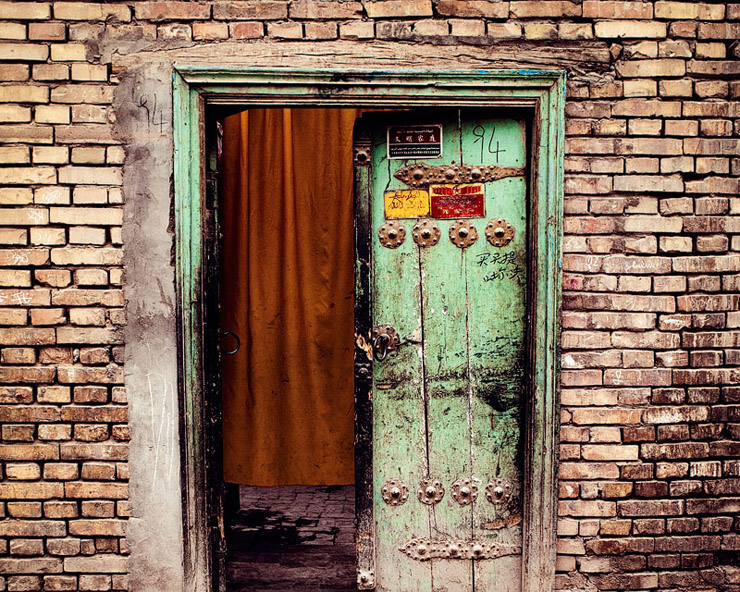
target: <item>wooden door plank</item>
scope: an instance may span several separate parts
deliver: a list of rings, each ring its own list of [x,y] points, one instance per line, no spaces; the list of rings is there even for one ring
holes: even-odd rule
[[[466,335],[467,314],[466,305],[464,253],[449,240],[450,220],[434,220],[441,232],[439,243],[431,247],[419,248],[422,277],[424,340],[423,346],[425,379],[428,403],[429,457],[430,475],[441,480],[446,490],[444,498],[433,507],[433,523],[432,534],[435,539],[470,539],[472,534],[472,506],[460,506],[452,497],[451,487],[454,481],[471,476],[471,438],[467,340]],[[472,563],[466,559],[435,560],[432,565],[432,577],[435,590],[473,591]],[[426,161],[429,165],[460,163],[460,133],[456,110],[445,117],[443,132],[443,162],[432,158]],[[438,118],[424,123],[443,123]]]
[[[490,504],[482,491],[474,510],[474,535],[478,538],[521,546],[521,416],[525,390],[523,362],[526,331],[526,188],[524,176],[495,181],[486,185],[486,217],[481,223],[481,240],[471,249],[466,262],[469,303],[470,369],[474,395],[472,399],[473,443],[473,470],[484,486],[492,478],[503,477],[512,483],[515,492],[513,505],[503,507]],[[473,117],[463,121],[463,152],[468,163],[517,167],[526,165],[526,157],[523,123],[515,120],[480,119]],[[519,591],[521,579],[521,554],[496,559],[474,562],[475,589],[482,591]],[[502,218],[514,225],[516,231],[513,241],[505,247],[495,247],[486,242],[485,227],[488,220]]]
[[[427,473],[426,429],[422,374],[421,328],[419,261],[417,248],[411,237],[411,224],[404,220],[407,234],[404,244],[394,250],[381,246],[377,238],[377,230],[384,221],[384,193],[394,182],[393,173],[407,163],[403,160],[387,160],[385,125],[377,124],[373,134],[373,196],[371,237],[373,254],[372,284],[374,325],[389,323],[395,328],[403,341],[414,335],[414,340],[403,345],[397,352],[374,364],[374,502],[377,544],[376,590],[384,591],[416,590],[426,592],[431,591],[431,570],[429,562],[413,561],[398,549],[411,538],[430,535],[430,510],[415,498],[416,486]],[[391,478],[401,478],[409,486],[409,499],[405,504],[393,507],[385,503],[382,497],[382,483]]]
[[[371,227],[372,181],[372,161],[369,157],[362,160],[354,158],[355,287],[354,306],[355,345],[354,350],[354,389],[355,393],[354,418],[356,521],[355,533],[357,580],[360,589],[371,589],[374,584],[372,575],[375,571],[376,550],[373,505],[373,405],[372,401],[373,377],[373,356],[368,350],[368,343],[372,325],[372,298],[370,273],[372,268],[372,236]],[[371,145],[370,129],[358,118],[353,131],[353,152],[368,155]]]

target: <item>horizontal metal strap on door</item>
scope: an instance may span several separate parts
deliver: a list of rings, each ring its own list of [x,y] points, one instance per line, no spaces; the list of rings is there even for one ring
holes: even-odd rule
[[[521,546],[488,541],[455,539],[434,539],[423,537],[413,539],[398,549],[412,559],[420,561],[426,561],[434,559],[454,559],[475,560],[494,559],[500,557],[521,554],[522,550]]]
[[[500,179],[525,175],[525,167],[502,167],[490,165],[465,165],[451,164],[432,166],[422,162],[405,166],[393,174],[396,178],[411,187],[421,187],[433,184],[447,183],[449,184],[490,182]]]

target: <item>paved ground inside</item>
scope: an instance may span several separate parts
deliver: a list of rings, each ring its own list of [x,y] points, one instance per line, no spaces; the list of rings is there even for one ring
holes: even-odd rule
[[[300,486],[262,487],[240,486],[240,499],[239,510],[231,520],[231,538],[227,568],[227,591],[234,592],[290,591],[295,592],[323,591],[344,592],[356,591],[354,532],[355,486]]]

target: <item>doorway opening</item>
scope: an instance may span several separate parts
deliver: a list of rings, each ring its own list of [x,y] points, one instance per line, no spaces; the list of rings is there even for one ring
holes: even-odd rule
[[[354,323],[353,171],[352,140],[354,121],[362,110],[345,108],[259,108],[246,110],[223,119],[223,138],[219,163],[220,224],[221,234],[220,323],[222,331],[223,471],[229,502],[226,507],[227,535],[226,578],[227,590],[355,590],[355,536],[353,343]]]
[[[383,72],[294,71],[279,68],[260,70],[238,67],[177,66],[174,81],[176,262],[178,287],[178,320],[181,331],[183,497],[184,519],[184,564],[189,590],[207,589],[207,581],[220,581],[220,549],[210,545],[223,531],[223,496],[213,496],[215,468],[210,432],[220,421],[210,408],[216,386],[220,392],[220,379],[214,378],[211,352],[219,339],[213,304],[214,285],[218,285],[218,259],[213,257],[213,200],[206,189],[212,156],[201,134],[209,130],[209,106],[291,106],[424,108],[431,107],[525,107],[533,118],[532,158],[530,183],[533,255],[532,265],[539,273],[530,304],[533,331],[531,359],[533,387],[528,395],[525,432],[523,520],[522,589],[549,589],[553,571],[554,543],[554,492],[556,426],[556,352],[559,273],[558,264],[562,206],[562,143],[564,78],[561,72],[478,71],[474,72]],[[374,524],[371,507],[368,524]]]

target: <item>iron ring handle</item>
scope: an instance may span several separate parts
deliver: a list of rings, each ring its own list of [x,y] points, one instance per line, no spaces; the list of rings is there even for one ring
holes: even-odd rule
[[[221,351],[225,355],[233,355],[237,353],[240,349],[241,343],[239,336],[233,332],[229,331],[224,331],[220,334],[222,339],[227,336],[232,336],[236,340],[236,344],[235,348],[229,351]]]
[[[374,339],[373,344],[373,355],[377,361],[382,361],[386,358],[388,350],[387,351],[387,346],[390,341],[390,337],[386,334],[380,334]],[[381,339],[383,343],[382,352],[381,356],[378,353],[378,346]]]

